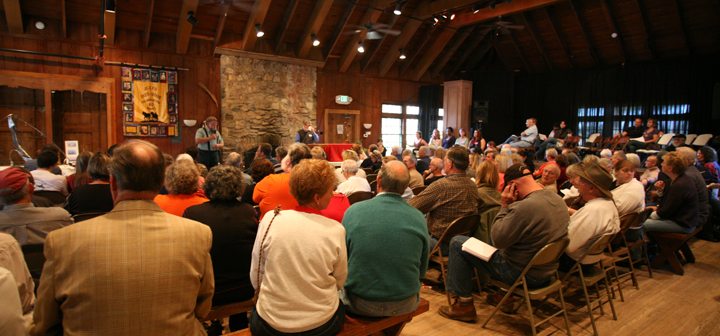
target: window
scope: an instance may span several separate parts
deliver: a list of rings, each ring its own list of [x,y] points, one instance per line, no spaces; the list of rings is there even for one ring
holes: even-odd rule
[[[657,129],[666,133],[687,134],[689,131],[689,124],[687,117],[690,108],[689,104],[676,104],[674,105],[666,105],[654,106],[652,113],[657,122]]]
[[[381,135],[385,147],[390,148],[393,146],[399,146],[403,148],[414,145],[415,134],[419,129],[419,106],[410,105],[382,104],[381,109],[382,114]]]
[[[603,133],[604,121],[604,115],[605,109],[602,107],[583,107],[578,109],[578,117],[577,134],[585,141],[589,135],[595,133]]]
[[[622,132],[622,130],[633,125],[635,119],[638,117],[642,118],[643,114],[643,109],[639,106],[619,106],[614,108],[613,119],[613,127],[612,134],[617,134]]]

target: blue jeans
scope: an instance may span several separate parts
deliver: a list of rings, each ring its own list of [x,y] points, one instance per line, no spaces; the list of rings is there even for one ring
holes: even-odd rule
[[[345,307],[341,301],[335,313],[328,322],[314,329],[302,332],[294,333],[284,333],[276,330],[271,326],[258,314],[256,309],[254,307],[250,316],[250,329],[253,336],[286,336],[290,335],[295,336],[314,336],[335,335],[340,332],[345,321]]]
[[[694,228],[688,228],[680,225],[671,220],[663,219],[655,219],[649,218],[644,222],[643,227],[644,232],[659,232],[682,233],[688,233],[692,232]]]
[[[414,295],[406,299],[395,301],[372,301],[363,299],[344,290],[343,289],[341,294],[342,302],[346,305],[346,309],[353,314],[370,317],[377,317],[396,316],[406,314],[415,311],[419,303],[419,294]]]
[[[462,251],[462,244],[470,238],[465,236],[456,236],[451,240],[449,253],[447,281],[447,290],[455,295],[463,297],[468,297],[472,295],[473,283],[472,278],[474,274],[474,268],[477,268],[481,274],[508,284],[512,284],[520,274],[522,270],[508,263],[498,251],[491,258],[488,263],[468,253]],[[527,282],[529,287],[534,288],[540,287],[548,283],[548,279],[536,279],[526,275]]]

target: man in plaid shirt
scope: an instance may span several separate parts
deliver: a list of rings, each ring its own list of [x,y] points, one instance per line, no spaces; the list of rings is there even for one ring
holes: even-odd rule
[[[447,176],[431,184],[422,192],[410,200],[409,204],[427,215],[428,228],[431,236],[431,246],[434,246],[439,238],[452,221],[464,216],[476,214],[478,209],[480,198],[477,187],[473,181],[465,174],[469,164],[469,153],[467,148],[460,146],[453,146],[448,150],[444,159],[444,170]]]

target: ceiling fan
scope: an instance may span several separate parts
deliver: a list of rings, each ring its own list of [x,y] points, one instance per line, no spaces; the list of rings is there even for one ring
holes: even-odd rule
[[[233,13],[242,12],[251,12],[254,6],[255,0],[201,0],[199,4],[201,6],[205,6],[217,8],[219,10],[226,6],[228,7],[228,11]]]
[[[382,39],[384,34],[397,36],[402,32],[398,30],[389,29],[392,27],[390,25],[381,23],[365,23],[365,24],[350,26],[352,30],[345,33],[346,34],[360,34],[364,33],[364,40],[375,40]]]
[[[525,28],[523,25],[519,25],[512,23],[514,22],[506,21],[502,20],[502,17],[498,17],[498,20],[488,25],[482,25],[482,27],[487,27],[494,31],[495,36],[507,35],[511,33],[511,30],[521,30]]]

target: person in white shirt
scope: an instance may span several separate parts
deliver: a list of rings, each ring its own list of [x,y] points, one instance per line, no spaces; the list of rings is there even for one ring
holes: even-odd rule
[[[13,275],[7,269],[0,267],[0,296],[2,299],[2,304],[0,304],[0,335],[26,335],[28,334],[22,312],[20,299],[18,293],[16,284]]]
[[[647,157],[645,164],[646,170],[640,175],[640,181],[644,187],[657,181],[660,170],[657,164],[658,160],[656,155],[652,155]]]
[[[37,159],[38,169],[32,171],[31,173],[35,182],[35,191],[58,191],[64,195],[68,195],[67,182],[65,177],[61,175],[57,175],[51,172],[58,164],[58,155],[52,151],[44,151],[39,154]]]
[[[607,171],[595,163],[579,163],[579,169],[575,170],[575,174],[571,179],[572,184],[578,189],[581,198],[587,203],[580,210],[567,209],[571,215],[568,230],[569,245],[566,249],[566,255],[573,259],[561,258],[561,265],[566,268],[583,256],[591,245],[600,237],[605,234],[618,232],[620,227],[620,221],[617,209],[613,201],[613,196],[609,189],[612,182],[612,177]],[[585,263],[590,263],[594,260],[584,260]]]
[[[519,137],[515,135],[510,136],[503,144],[509,144],[515,148],[524,148],[531,147],[535,141],[538,135],[538,129],[536,125],[536,118],[528,118],[526,121],[526,129],[521,133]]]
[[[346,180],[337,186],[336,192],[341,193],[347,195],[360,191],[370,192],[371,188],[366,178],[356,176],[359,169],[356,161],[349,159],[351,160],[344,160],[342,163],[340,168],[343,176]]]
[[[343,161],[348,160],[352,160],[356,161],[359,166],[361,162],[356,152],[350,149],[342,151],[342,157]],[[341,168],[335,168],[335,174],[338,184],[346,181],[346,177],[344,176]],[[364,170],[357,170],[357,176],[366,179],[367,175]],[[321,148],[319,147],[313,147],[316,148]]]
[[[615,183],[616,187],[612,191],[613,196],[618,212],[619,216],[631,213],[637,213],[641,211],[645,208],[645,193],[643,185],[638,180],[634,178],[636,167],[632,161],[626,160],[622,160],[615,164],[614,169],[614,174],[616,179]]]

